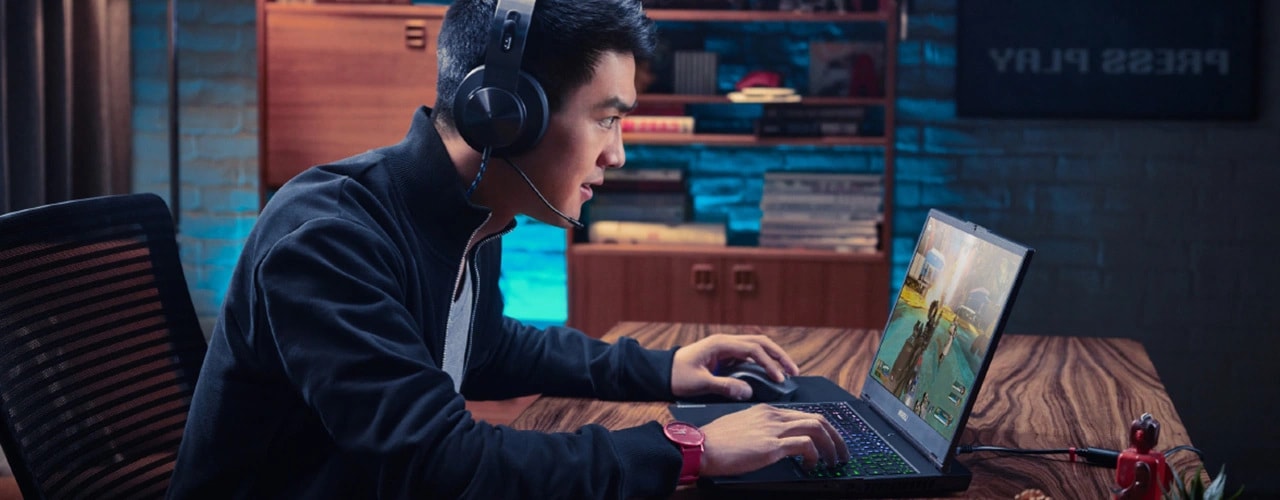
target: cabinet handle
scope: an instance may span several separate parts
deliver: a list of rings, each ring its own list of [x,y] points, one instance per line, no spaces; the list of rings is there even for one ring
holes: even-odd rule
[[[758,283],[758,279],[753,266],[748,264],[739,264],[733,266],[732,271],[733,278],[736,291],[740,293],[750,293],[755,291]]]
[[[716,284],[715,268],[712,264],[702,263],[700,264],[694,264],[691,268],[691,284],[695,291],[703,293],[709,293],[714,292]]]
[[[427,45],[426,20],[415,19],[406,21],[404,30],[405,36],[405,44],[407,48],[417,50],[425,50]]]

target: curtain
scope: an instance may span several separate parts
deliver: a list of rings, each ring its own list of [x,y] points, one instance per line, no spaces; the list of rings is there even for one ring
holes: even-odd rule
[[[129,77],[129,0],[0,0],[0,108],[0,213],[78,198],[125,193],[129,191],[131,95]]]

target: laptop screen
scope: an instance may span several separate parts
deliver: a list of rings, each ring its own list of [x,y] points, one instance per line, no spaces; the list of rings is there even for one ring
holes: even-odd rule
[[[1002,239],[971,223],[963,222],[936,210],[930,212],[909,261],[906,276],[894,303],[869,375],[864,392],[888,418],[901,425],[910,437],[932,454],[939,465],[943,465],[970,408],[1032,250]]]

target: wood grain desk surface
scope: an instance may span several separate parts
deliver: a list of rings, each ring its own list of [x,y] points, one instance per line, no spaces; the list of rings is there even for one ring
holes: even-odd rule
[[[960,443],[1025,448],[1095,447],[1125,449],[1129,423],[1144,412],[1150,412],[1161,424],[1159,450],[1192,443],[1142,344],[1129,339],[1003,335]],[[665,348],[687,344],[714,333],[768,335],[785,348],[806,375],[824,375],[857,396],[864,381],[879,341],[878,331],[817,328],[630,322],[617,325],[603,338],[609,342],[626,335],[651,348]],[[1109,498],[1115,470],[1069,462],[1066,456],[1028,457],[981,452],[961,456],[959,460],[974,472],[973,484],[962,496],[978,498],[1012,498],[1024,489],[1039,488],[1055,499]],[[616,430],[652,421],[669,422],[668,403],[621,403],[582,399],[541,397],[513,421],[512,427],[544,431],[569,432],[592,422]],[[1193,453],[1181,452],[1170,457],[1174,466],[1187,475],[1201,464]],[[697,497],[696,490],[680,490],[676,496]]]

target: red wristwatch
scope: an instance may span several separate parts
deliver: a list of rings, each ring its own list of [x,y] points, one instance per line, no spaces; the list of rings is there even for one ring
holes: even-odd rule
[[[664,429],[665,436],[680,448],[683,458],[683,463],[678,483],[682,485],[696,482],[699,476],[705,436],[699,428],[684,422],[674,421],[667,424]]]

